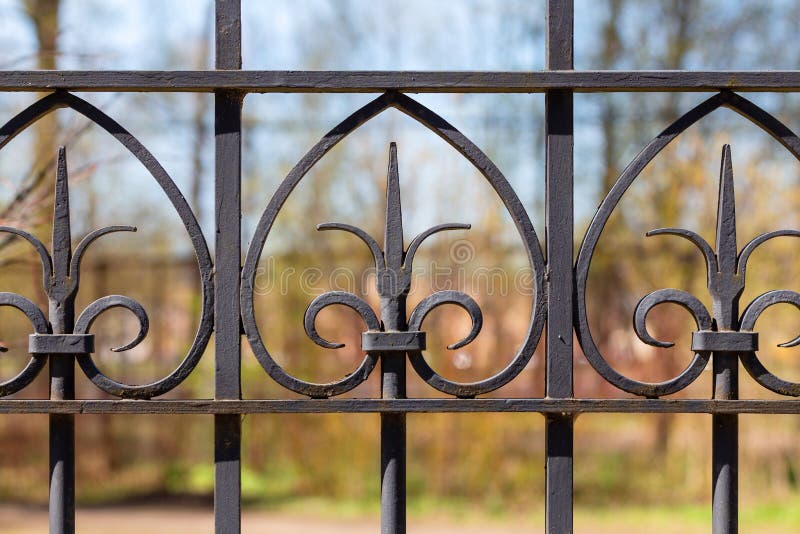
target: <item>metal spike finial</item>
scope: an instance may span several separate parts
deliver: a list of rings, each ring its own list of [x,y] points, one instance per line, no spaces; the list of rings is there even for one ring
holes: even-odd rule
[[[722,151],[718,200],[716,239],[716,250],[719,272],[732,274],[736,272],[737,253],[736,232],[735,199],[730,145],[724,144]]]
[[[402,216],[397,153],[396,143],[392,142],[390,146],[390,155],[387,176],[386,199],[386,208],[384,252],[386,268],[398,271],[402,268],[404,252]]]
[[[70,220],[69,189],[65,147],[61,146],[58,150],[56,180],[55,184],[52,241],[53,276],[58,279],[66,279],[69,275],[71,256],[71,237]]]

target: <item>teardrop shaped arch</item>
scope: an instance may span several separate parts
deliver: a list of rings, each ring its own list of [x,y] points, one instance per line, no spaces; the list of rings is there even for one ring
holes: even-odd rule
[[[658,397],[672,394],[685,388],[698,378],[708,362],[708,357],[697,353],[689,364],[677,377],[661,382],[653,383],[634,380],[617,372],[599,351],[589,328],[586,305],[586,291],[589,269],[593,254],[605,225],[624,194],[644,169],[663,149],[688,128],[720,107],[725,107],[736,112],[769,134],[786,148],[800,162],[800,138],[776,118],[754,103],[730,91],[723,91],[702,102],[677,119],[644,147],[622,172],[598,208],[583,239],[576,262],[576,327],[578,340],[588,361],[603,378],[623,391],[646,397]]]
[[[316,163],[343,139],[362,125],[389,108],[397,109],[426,127],[446,142],[471,163],[492,186],[511,216],[523,242],[533,271],[534,297],[528,329],[522,345],[507,366],[495,375],[484,380],[461,385],[470,390],[472,396],[488,392],[503,386],[519,374],[532,357],[541,335],[546,315],[544,287],[544,257],[536,233],[524,207],[511,186],[493,162],[461,132],[433,111],[402,93],[391,91],[381,95],[355,112],[331,130],[293,167],[271,198],[256,227],[243,267],[241,283],[241,305],[243,325],[248,341],[259,363],[274,380],[289,390],[314,397],[328,397],[338,395],[352,389],[365,380],[371,370],[369,356],[365,357],[358,369],[342,380],[324,384],[306,382],[290,375],[272,358],[264,344],[255,318],[254,301],[255,276],[264,245],[279,212],[293,190]]]
[[[69,108],[79,113],[111,135],[139,161],[157,182],[178,214],[191,240],[200,272],[202,299],[200,321],[192,344],[184,358],[174,371],[167,376],[151,383],[140,385],[131,385],[118,382],[105,375],[98,369],[89,355],[82,355],[77,358],[81,367],[91,381],[98,387],[109,394],[125,398],[150,398],[161,395],[177,387],[196,367],[209,341],[213,328],[213,266],[210,253],[201,229],[190,207],[177,186],[152,153],[128,131],[108,115],[88,102],[66,91],[57,91],[38,100],[16,115],[0,128],[0,149],[4,148],[11,140],[31,125],[46,115],[58,109]]]

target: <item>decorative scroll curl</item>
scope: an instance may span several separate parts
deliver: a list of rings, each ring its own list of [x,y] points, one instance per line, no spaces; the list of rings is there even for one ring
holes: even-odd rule
[[[117,382],[103,374],[95,365],[89,353],[71,355],[64,351],[56,357],[76,357],[92,382],[107,393],[124,398],[150,398],[164,394],[182,382],[196,366],[208,343],[213,327],[213,271],[210,253],[196,218],[177,186],[153,155],[130,133],[106,114],[86,101],[67,92],[57,91],[37,101],[0,127],[0,150],[30,125],[56,109],[69,108],[81,114],[111,135],[139,161],[156,181],[178,214],[191,240],[200,272],[202,299],[200,322],[192,344],[182,362],[167,376],[149,384],[130,385]],[[58,154],[54,209],[52,253],[35,236],[16,228],[0,227],[0,231],[23,238],[34,247],[42,263],[44,289],[50,301],[51,312],[56,314],[45,321],[44,314],[29,301],[16,295],[6,294],[0,300],[0,305],[14,306],[23,311],[32,322],[37,335],[59,335],[60,339],[77,334],[85,334],[99,314],[112,307],[124,307],[136,315],[140,323],[140,333],[133,342],[113,350],[124,351],[134,347],[146,336],[148,328],[147,316],[142,306],[128,297],[116,296],[103,297],[88,306],[72,329],[71,321],[74,316],[74,299],[79,289],[80,265],[87,249],[98,238],[114,232],[137,230],[131,226],[110,226],[90,232],[77,246],[73,254],[71,240],[66,152],[62,146]],[[0,396],[16,392],[30,382],[43,367],[48,354],[34,354],[28,366],[16,377],[0,386]]]
[[[135,338],[123,346],[111,348],[112,352],[121,352],[129,350],[138,345],[147,335],[149,328],[149,319],[143,306],[133,299],[125,296],[111,295],[96,300],[86,307],[77,320],[74,329],[76,334],[88,334],[93,322],[104,312],[113,308],[123,308],[128,310],[135,316],[139,323],[139,331]],[[117,396],[124,397],[136,390],[140,386],[132,386],[115,381],[102,373],[88,354],[81,354],[76,357],[79,365],[89,379],[104,391]]]
[[[424,106],[399,92],[387,92],[364,106],[327,133],[290,171],[267,206],[257,226],[244,263],[242,275],[241,302],[244,330],[257,359],[270,376],[280,384],[293,391],[314,397],[328,397],[349,391],[365,380],[375,365],[377,356],[403,357],[408,353],[415,369],[429,384],[443,392],[458,396],[471,397],[499,388],[519,374],[531,358],[540,336],[545,318],[544,293],[544,258],[534,229],[521,202],[501,172],[482,151],[453,126]],[[365,335],[367,354],[356,371],[341,380],[326,384],[303,381],[292,376],[276,363],[264,345],[255,317],[254,304],[254,289],[257,266],[267,238],[279,212],[293,190],[314,165],[344,138],[365,123],[388,108],[395,108],[424,125],[449,144],[481,172],[505,205],[521,237],[534,273],[533,280],[535,295],[528,329],[522,345],[507,367],[491,378],[468,384],[451,382],[437,375],[424,360],[421,349],[424,342],[424,332],[417,331],[425,315],[435,307],[447,303],[459,305],[469,312],[473,321],[472,333],[450,349],[465,345],[477,335],[482,321],[480,311],[474,300],[464,294],[450,291],[437,293],[425,299],[411,315],[411,320],[406,325],[406,298],[410,284],[411,263],[418,248],[424,239],[440,231],[469,229],[469,225],[452,223],[435,226],[416,236],[406,250],[403,240],[396,145],[392,142],[387,183],[385,245],[382,250],[376,239],[355,226],[339,223],[320,224],[318,230],[341,230],[353,234],[366,244],[372,253],[378,273],[378,292],[381,297],[381,321],[358,297],[340,292],[332,292],[317,298],[310,305],[305,318],[306,332],[318,345],[335,349],[342,345],[325,341],[315,332],[314,319],[321,308],[334,304],[343,304],[356,310],[366,322],[368,330]]]
[[[463,293],[455,291],[440,291],[429,296],[422,300],[413,311],[409,320],[409,328],[413,331],[421,330],[422,323],[427,315],[437,307],[446,304],[454,304],[462,308],[469,314],[472,327],[467,336],[455,343],[448,345],[448,349],[453,350],[463,347],[472,342],[480,332],[483,322],[482,313],[477,303],[470,297]],[[503,383],[493,387],[492,379],[502,381],[505,377],[501,375],[474,384],[464,384],[450,381],[439,375],[429,366],[421,351],[411,351],[409,355],[410,362],[418,375],[434,388],[448,394],[461,397],[470,397],[475,395],[474,391],[478,388],[491,387],[495,389]],[[517,375],[521,371],[525,364],[515,370]]]
[[[1,292],[0,297],[0,306],[7,306],[19,309],[30,321],[36,334],[50,334],[50,325],[41,310],[31,301],[15,293]],[[0,397],[10,395],[23,389],[33,381],[47,362],[46,356],[32,353],[31,358],[23,370],[14,377],[0,384]],[[0,351],[4,352],[9,350],[5,347],[0,347]]]
[[[800,396],[800,383],[783,380],[771,373],[758,358],[754,350],[740,355],[741,362],[751,377],[764,387],[779,394],[789,396]],[[782,303],[791,304],[796,308],[800,309],[800,296],[797,292],[786,290],[778,290],[765,293],[755,298],[743,313],[741,321],[741,329],[752,332],[759,317],[768,307]],[[777,346],[781,347],[794,347],[800,345],[800,336]]]
[[[763,234],[750,241],[740,252],[737,248],[733,170],[730,147],[725,145],[722,151],[715,248],[694,232],[684,229],[666,228],[649,231],[647,236],[672,235],[691,241],[702,254],[708,271],[708,287],[713,303],[712,314],[692,295],[676,289],[658,290],[644,297],[637,306],[634,316],[634,329],[643,342],[656,347],[669,347],[673,344],[656,340],[647,331],[645,324],[646,315],[655,306],[668,302],[681,305],[693,315],[699,330],[693,334],[692,347],[696,354],[686,369],[676,377],[660,383],[651,383],[634,380],[617,372],[599,351],[590,331],[587,315],[586,290],[591,259],[605,225],[627,189],[659,152],[689,127],[719,107],[730,108],[766,131],[800,160],[800,139],[772,115],[738,95],[725,91],[706,100],[679,118],[647,145],[624,170],[599,207],[583,240],[576,263],[577,312],[577,332],[579,341],[589,362],[606,380],[624,391],[647,397],[657,397],[677,392],[691,384],[705,367],[712,352],[739,354],[746,369],[760,383],[771,390],[787,395],[800,395],[800,385],[783,381],[768,372],[756,357],[757,335],[751,331],[758,316],[766,307],[779,302],[799,305],[797,294],[785,291],[770,292],[754,300],[740,319],[737,315],[740,297],[744,289],[747,262],[754,249],[770,239],[781,236],[800,237],[798,230],[781,230]],[[800,344],[799,338],[782,347]]]

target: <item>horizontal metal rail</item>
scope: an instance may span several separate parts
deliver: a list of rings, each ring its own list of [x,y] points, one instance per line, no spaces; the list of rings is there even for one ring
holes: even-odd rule
[[[668,399],[560,399],[531,398],[507,399],[496,398],[464,399],[338,399],[181,400],[0,400],[0,414],[165,414],[242,414],[275,413],[453,413],[478,412],[509,412],[555,414],[604,413],[689,413],[712,414],[800,414],[800,401],[787,399],[771,400],[712,400]]]
[[[376,93],[391,90],[415,93],[535,93],[562,89],[579,92],[715,92],[724,89],[741,92],[783,92],[800,91],[800,71],[532,71],[526,72],[422,71],[244,71],[0,71],[0,91],[47,91],[51,90],[135,92],[211,92],[217,90],[235,90],[247,93],[291,92],[330,93]]]

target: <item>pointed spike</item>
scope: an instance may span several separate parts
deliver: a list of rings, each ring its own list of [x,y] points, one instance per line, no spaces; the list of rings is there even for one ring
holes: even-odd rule
[[[402,268],[404,251],[401,201],[396,143],[391,142],[390,147],[390,156],[387,176],[385,233],[384,252],[387,268],[398,271]]]
[[[54,198],[54,210],[52,236],[52,250],[53,274],[55,278],[68,278],[71,256],[71,240],[69,194],[69,189],[65,147],[61,146],[58,150],[57,169]]]
[[[716,250],[719,272],[734,274],[736,270],[737,253],[736,234],[735,200],[731,153],[730,145],[724,144],[722,152],[718,201],[716,241]]]

